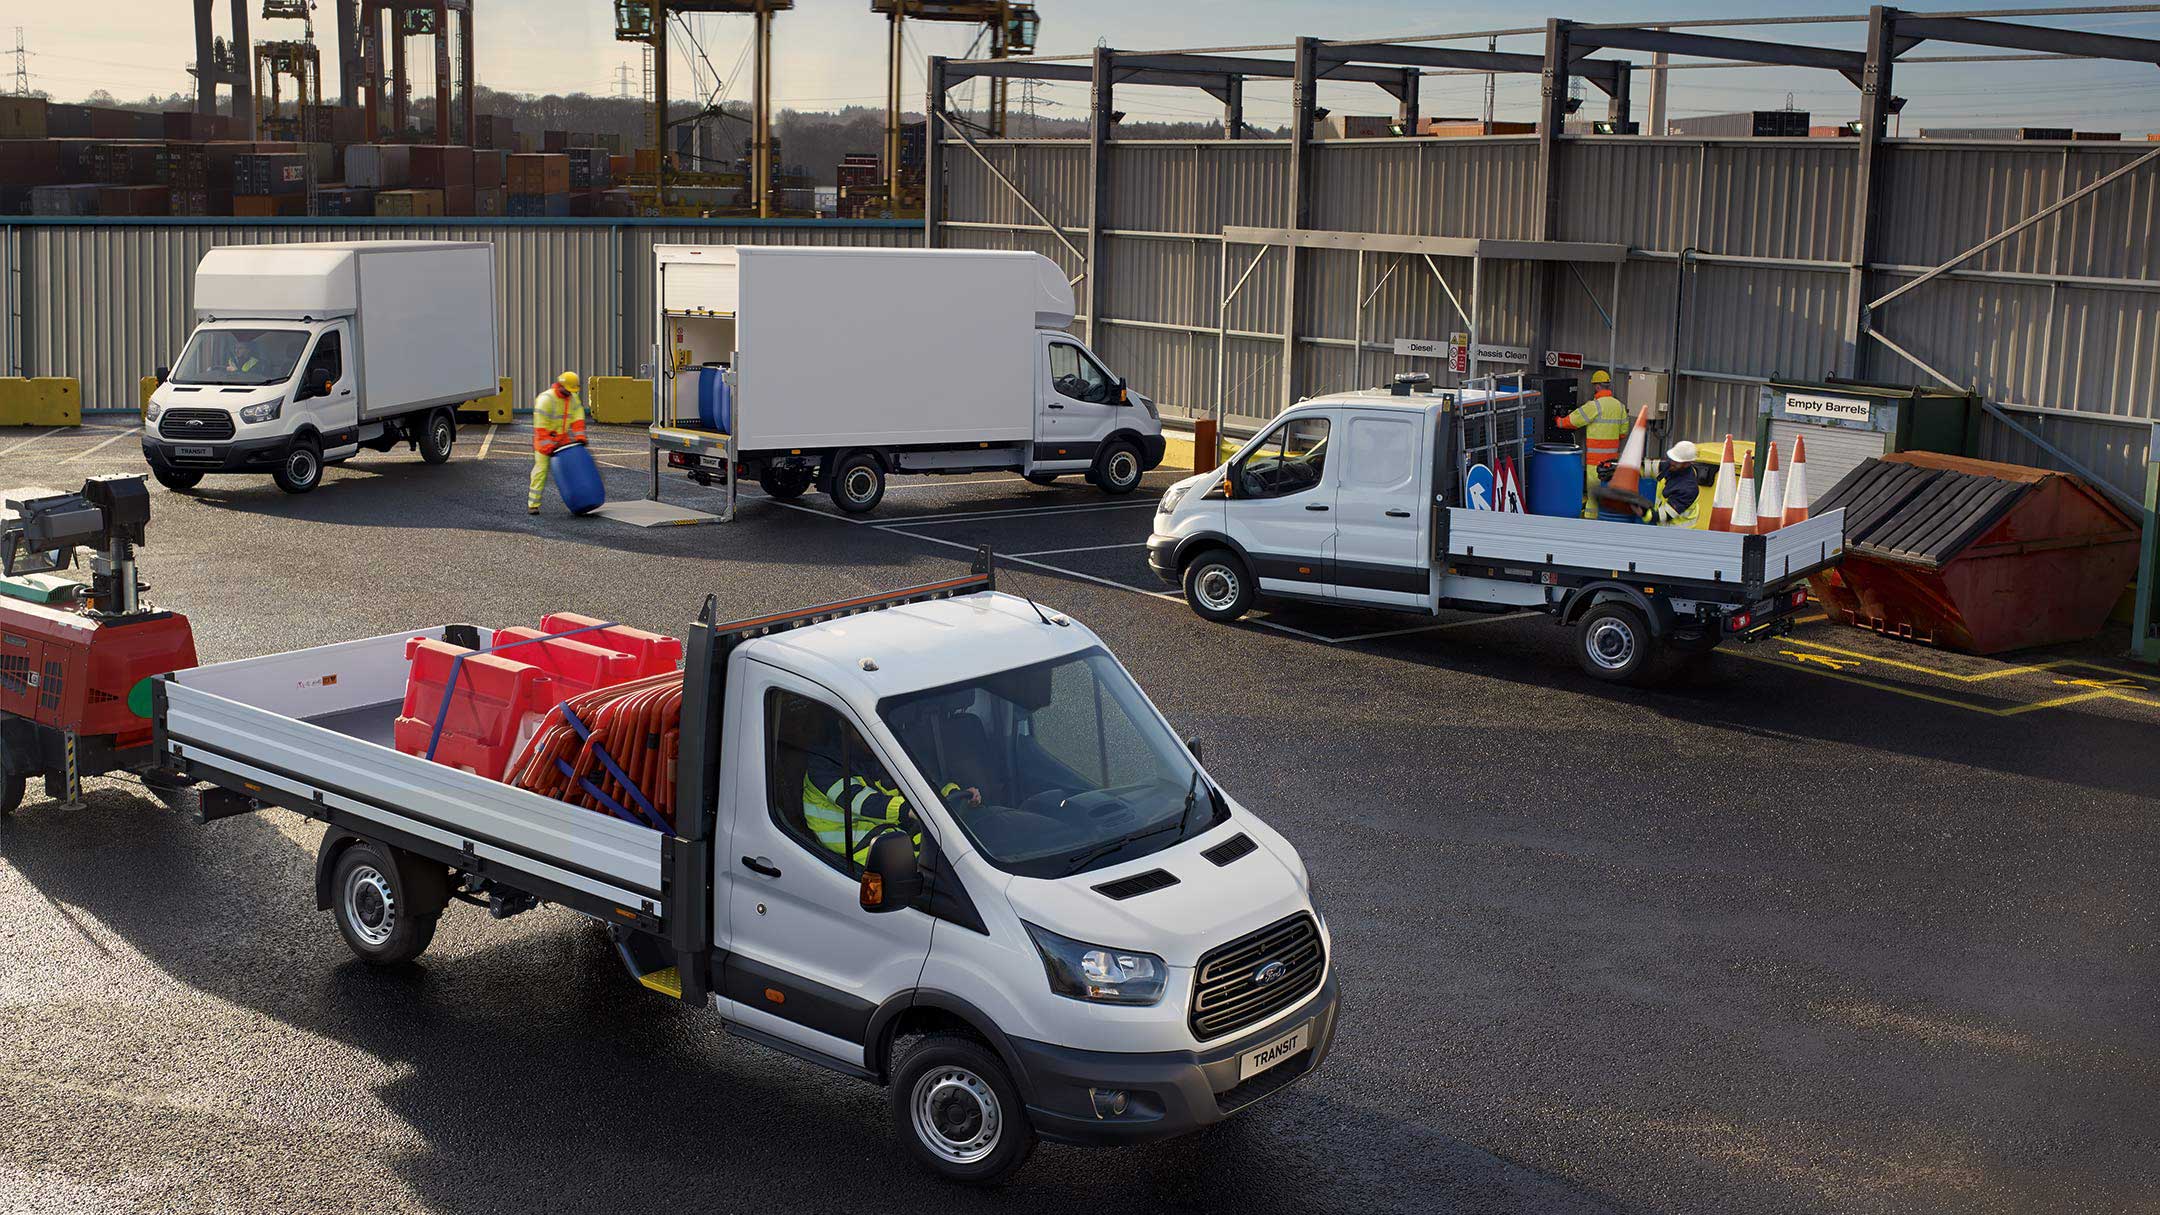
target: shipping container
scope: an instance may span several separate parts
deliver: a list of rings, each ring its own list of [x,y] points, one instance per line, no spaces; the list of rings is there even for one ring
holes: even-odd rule
[[[414,145],[410,152],[410,185],[416,189],[441,189],[470,188],[473,184],[473,153],[470,147],[447,145]]]
[[[103,184],[121,186],[166,184],[170,181],[166,147],[163,142],[123,141],[94,141],[88,148],[86,164],[91,179]]]
[[[59,141],[43,139],[0,140],[0,185],[14,186],[24,190],[41,185],[61,184],[62,179],[59,174]]]
[[[2073,138],[2073,129],[2065,127],[1943,127],[1920,129],[1920,139],[1983,141],[2067,141]]]
[[[52,138],[91,138],[92,126],[90,107],[70,104],[49,104],[46,111],[48,134]]]
[[[375,215],[391,217],[417,217],[440,216],[444,214],[444,192],[436,189],[404,189],[378,192],[375,197]]]
[[[107,216],[164,216],[170,214],[170,188],[162,185],[109,185],[101,188],[98,198],[98,213]]]
[[[88,216],[98,214],[99,195],[103,187],[95,184],[35,186],[31,191],[31,213],[40,216]]]
[[[475,189],[500,188],[506,183],[508,153],[500,150],[477,149],[472,152],[472,184]]]
[[[446,187],[443,191],[443,214],[453,216],[469,216],[475,214],[475,190],[470,184]]]
[[[0,139],[43,139],[49,135],[47,120],[48,103],[45,99],[28,97],[0,97]]]
[[[508,158],[508,191],[514,195],[554,195],[567,193],[570,187],[570,158],[562,153],[516,154]]]
[[[367,188],[348,185],[332,185],[318,188],[309,198],[309,214],[322,217],[366,217],[374,214],[375,191]]]
[[[499,186],[473,189],[472,215],[484,217],[502,217],[505,213],[505,192]]]
[[[279,152],[275,153],[251,153],[239,156],[234,160],[233,189],[237,201],[238,196],[273,196],[296,195],[304,198],[313,179],[313,168],[309,156],[303,153]]]
[[[567,150],[569,186],[572,190],[588,190],[604,188],[612,184],[610,175],[611,153],[601,147],[575,147]]]
[[[308,197],[305,192],[266,195],[234,194],[232,201],[232,214],[236,217],[262,218],[273,217],[300,217],[308,214]]]
[[[348,184],[377,190],[400,189],[410,185],[410,166],[411,146],[398,144],[356,144],[347,149],[344,181]]]
[[[1777,110],[1773,111],[1748,111],[1670,119],[1667,133],[1671,135],[1705,137],[1807,137],[1811,123],[1811,115],[1808,111]]]
[[[202,113],[191,110],[165,111],[161,116],[162,136],[165,140],[202,142],[232,140],[237,134],[233,120],[227,115]]]
[[[513,193],[506,195],[505,208],[507,216],[521,218],[566,217],[571,214],[569,195],[558,192],[549,194]]]

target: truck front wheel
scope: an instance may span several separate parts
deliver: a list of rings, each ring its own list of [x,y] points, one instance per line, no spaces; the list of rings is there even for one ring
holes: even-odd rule
[[[1090,478],[1099,489],[1109,495],[1122,495],[1132,492],[1140,483],[1143,475],[1142,462],[1138,449],[1128,442],[1117,440],[1106,445],[1099,454]]]
[[[961,1033],[932,1033],[914,1041],[899,1059],[890,1092],[890,1105],[898,1130],[913,1155],[949,1181],[988,1186],[1004,1181],[1024,1164],[1036,1144],[1036,1136],[1019,1093],[998,1055],[977,1039]]]
[[[437,410],[427,420],[418,441],[419,451],[425,463],[433,465],[445,463],[450,459],[455,440],[455,422],[450,410]]]
[[[429,912],[391,851],[377,843],[355,842],[339,854],[332,883],[332,909],[342,935],[358,957],[374,965],[392,965],[408,961],[425,951],[434,934],[440,910]]]
[[[1656,659],[1659,645],[1642,613],[1626,602],[1608,602],[1592,606],[1576,624],[1575,648],[1579,666],[1592,677],[1611,682],[1637,683],[1641,681]]]
[[[273,479],[278,487],[289,494],[306,494],[319,485],[323,469],[321,450],[317,441],[311,435],[294,439],[282,460],[273,471]]]
[[[1189,604],[1198,615],[1213,622],[1227,623],[1237,620],[1249,609],[1254,595],[1253,580],[1245,564],[1236,554],[1225,548],[1215,548],[1202,553],[1189,563],[1184,571],[1183,588]]]
[[[886,477],[882,465],[876,457],[866,452],[854,452],[842,459],[832,474],[830,494],[842,511],[851,514],[865,514],[875,509],[886,490]]]

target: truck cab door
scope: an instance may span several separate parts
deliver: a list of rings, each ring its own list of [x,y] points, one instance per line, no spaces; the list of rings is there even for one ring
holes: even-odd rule
[[[294,423],[289,429],[297,430],[304,419],[321,433],[326,456],[355,441],[359,418],[358,398],[349,326],[344,320],[331,323],[318,336],[302,366],[302,373],[293,391]]]
[[[1339,599],[1393,606],[1424,606],[1429,602],[1430,566],[1425,557],[1425,536],[1431,513],[1422,504],[1421,415],[1405,410],[1348,410],[1341,420],[1341,441],[1335,445],[1337,466],[1335,580]]]
[[[860,879],[871,821],[896,816],[911,835],[924,830],[904,794],[895,808],[893,773],[906,768],[885,760],[840,700],[821,685],[752,661],[741,701],[759,734],[743,737],[729,786],[734,807],[723,850],[716,855],[716,897],[725,898],[728,935],[717,981],[723,1014],[739,1025],[859,1066],[865,1063],[865,1041],[872,1014],[887,997],[916,987],[929,952],[933,920],[916,908],[872,914],[859,906]]]
[[[1039,380],[1034,468],[1075,470],[1088,468],[1103,440],[1116,425],[1118,382],[1085,349],[1069,337],[1044,337],[1043,374]]]
[[[1233,460],[1227,472],[1230,491],[1224,514],[1226,530],[1252,563],[1261,592],[1289,593],[1310,597],[1333,598],[1336,554],[1336,485],[1331,436],[1339,420],[1334,410],[1301,410],[1282,420]]]

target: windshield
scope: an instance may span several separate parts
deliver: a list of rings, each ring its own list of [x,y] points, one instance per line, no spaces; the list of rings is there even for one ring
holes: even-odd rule
[[[198,329],[169,379],[178,384],[241,386],[264,386],[282,383],[289,379],[308,345],[310,334],[306,329],[278,328],[208,328]]]
[[[1107,653],[1091,651],[880,703],[880,713],[918,770],[926,776],[975,847],[999,867],[1023,876],[1055,878],[1147,855],[1205,831],[1228,813],[1221,800],[1123,670]]]

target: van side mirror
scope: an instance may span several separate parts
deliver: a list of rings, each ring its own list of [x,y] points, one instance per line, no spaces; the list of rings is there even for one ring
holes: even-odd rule
[[[161,384],[168,380],[170,372],[169,366],[161,365],[154,368],[154,377],[157,382]]]
[[[1203,760],[1203,742],[1195,735],[1184,740],[1186,747],[1196,760]]]
[[[897,911],[912,905],[921,894],[922,884],[916,850],[912,840],[906,833],[896,828],[888,828],[873,840],[860,884],[859,903],[866,912],[881,913]]]

